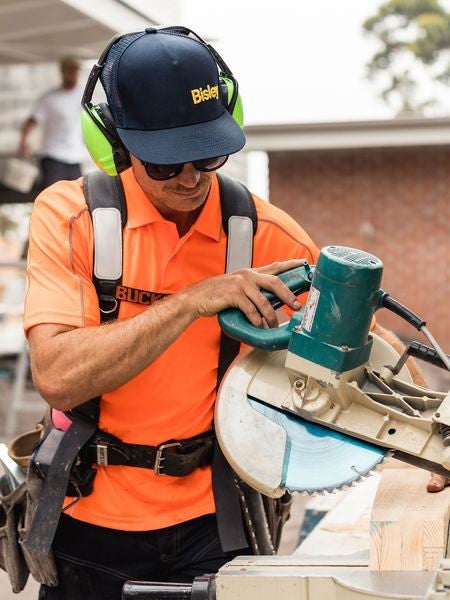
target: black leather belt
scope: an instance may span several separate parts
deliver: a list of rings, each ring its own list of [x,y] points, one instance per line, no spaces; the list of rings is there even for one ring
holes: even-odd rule
[[[177,477],[191,474],[196,468],[211,464],[214,444],[214,432],[210,431],[195,437],[183,440],[170,440],[157,446],[151,446],[126,443],[115,437],[98,430],[96,434],[83,449],[81,453],[82,458],[92,464],[101,466],[114,465],[130,466],[151,469],[158,475],[164,474]]]

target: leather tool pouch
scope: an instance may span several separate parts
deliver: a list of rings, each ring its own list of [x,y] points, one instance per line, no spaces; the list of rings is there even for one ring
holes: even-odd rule
[[[46,556],[30,551],[25,545],[29,529],[35,513],[43,483],[36,471],[29,463],[32,450],[42,433],[42,426],[38,426],[36,430],[23,434],[12,441],[9,448],[9,456],[23,468],[27,468],[27,477],[25,482],[15,487],[11,484],[11,480],[5,474],[0,480],[0,567],[7,572],[13,592],[18,593],[24,588],[30,573],[37,582],[50,586],[55,586],[58,582],[53,552]]]
[[[18,488],[12,490],[9,486],[9,482],[5,474],[0,479],[0,567],[7,572],[13,593],[19,593],[25,586],[28,578],[29,572],[24,556],[19,544],[19,528],[23,527],[24,520],[26,497],[26,484],[22,483]]]

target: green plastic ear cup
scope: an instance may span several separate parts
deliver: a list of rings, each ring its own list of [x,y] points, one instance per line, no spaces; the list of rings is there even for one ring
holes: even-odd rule
[[[243,105],[240,94],[239,94],[236,101],[234,109],[232,115],[235,120],[242,129],[244,122],[244,114]],[[226,83],[228,91],[228,103],[231,102],[232,96],[233,96],[234,86],[233,82],[230,79],[223,77],[223,81]]]
[[[114,159],[112,146],[99,127],[97,127],[91,116],[88,114],[87,109],[83,109],[81,115],[81,126],[83,138],[90,155],[95,164],[102,170],[112,177],[118,174]],[[103,124],[103,122],[93,107],[90,108],[92,116]]]

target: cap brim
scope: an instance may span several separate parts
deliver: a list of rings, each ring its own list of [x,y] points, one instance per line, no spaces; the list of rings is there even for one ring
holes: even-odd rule
[[[159,164],[174,164],[190,162],[218,156],[223,156],[235,153],[242,149],[246,141],[243,131],[230,114],[226,111],[216,119],[210,121],[177,128],[154,131],[147,131],[131,129],[117,128],[120,139],[131,154],[143,161]]]

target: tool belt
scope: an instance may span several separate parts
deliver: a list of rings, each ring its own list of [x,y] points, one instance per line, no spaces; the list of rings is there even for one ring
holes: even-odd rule
[[[214,440],[214,432],[210,431],[195,437],[179,441],[170,440],[157,446],[151,446],[126,443],[115,437],[99,430],[83,449],[81,453],[81,460],[86,463],[103,466],[112,465],[119,465],[151,469],[156,475],[167,475],[175,477],[187,476],[197,468],[211,464]]]
[[[212,431],[184,440],[170,440],[157,446],[151,446],[126,443],[114,436],[98,429],[95,422],[78,416],[66,432],[51,428],[35,449],[32,456],[30,467],[38,473],[44,483],[40,500],[26,543],[29,549],[45,555],[49,553],[58,522],[59,515],[65,496],[75,497],[73,502],[92,493],[94,481],[97,471],[94,466],[118,465],[151,469],[158,475],[166,475],[178,477],[185,476],[191,473],[198,467],[206,466],[212,462],[214,435]]]

